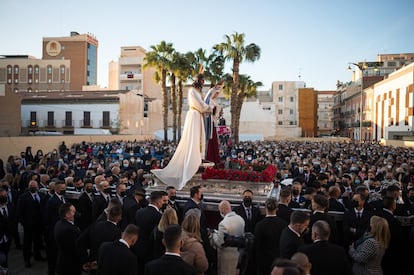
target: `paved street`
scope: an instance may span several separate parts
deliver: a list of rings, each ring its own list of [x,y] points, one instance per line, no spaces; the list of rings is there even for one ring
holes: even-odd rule
[[[14,248],[12,248],[9,254],[9,270],[8,274],[11,275],[21,274],[22,275],[42,275],[47,274],[47,262],[43,262],[31,261],[33,267],[29,268],[25,268],[24,263],[22,252],[22,250],[18,250]],[[43,255],[45,255],[44,251],[42,251]]]

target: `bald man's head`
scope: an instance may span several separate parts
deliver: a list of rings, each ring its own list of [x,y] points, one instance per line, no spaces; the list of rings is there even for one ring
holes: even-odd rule
[[[218,207],[221,214],[225,215],[230,212],[231,212],[231,207],[230,203],[226,200],[224,200],[220,202]]]

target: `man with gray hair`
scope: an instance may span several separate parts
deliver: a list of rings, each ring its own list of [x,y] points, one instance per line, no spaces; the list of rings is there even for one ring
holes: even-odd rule
[[[322,220],[318,220],[313,224],[311,236],[312,236],[313,243],[299,248],[298,251],[307,255],[312,265],[311,272],[312,275],[325,274],[330,274],[345,275],[352,274],[351,268],[346,254],[344,248],[338,245],[330,243],[329,239],[331,231],[328,223]]]

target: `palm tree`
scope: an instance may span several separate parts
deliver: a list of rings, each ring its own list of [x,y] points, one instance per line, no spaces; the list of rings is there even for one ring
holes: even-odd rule
[[[173,44],[161,40],[160,44],[150,46],[151,50],[146,55],[144,61],[145,61],[144,68],[149,67],[155,67],[156,71],[154,75],[154,79],[157,83],[161,82],[162,90],[162,102],[163,116],[164,138],[164,143],[168,142],[168,95],[167,91],[166,82],[168,70],[168,65],[170,64],[171,56],[174,51]]]
[[[233,80],[231,93],[230,97],[231,105],[231,129],[233,138],[235,143],[238,143],[239,139],[239,132],[236,112],[239,107],[237,101],[239,85],[239,69],[240,65],[244,60],[249,62],[253,62],[259,59],[261,51],[259,46],[253,43],[245,45],[244,34],[235,32],[231,35],[225,35],[225,41],[213,47],[219,54],[224,56],[225,60],[232,62],[232,72],[233,70],[232,78]]]
[[[177,135],[179,141],[181,137],[181,119],[183,100],[183,85],[192,75],[193,69],[190,62],[191,58],[194,54],[190,52],[189,53],[183,54],[179,54],[177,59],[176,60],[177,67],[178,69],[176,73],[176,76],[178,80],[177,99]]]

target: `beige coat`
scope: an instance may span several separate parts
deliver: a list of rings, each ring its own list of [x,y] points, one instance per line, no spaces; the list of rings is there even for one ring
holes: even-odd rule
[[[183,241],[184,243],[180,253],[183,260],[193,266],[197,271],[199,275],[203,275],[208,268],[208,261],[204,250],[202,245],[196,238],[190,237],[183,231]]]
[[[224,243],[224,233],[234,236],[244,236],[244,231],[245,223],[242,217],[238,215],[233,211],[226,214],[222,221],[218,224],[218,230],[215,231],[212,236],[215,247],[217,247],[218,261],[218,274],[223,275],[233,275],[237,274],[237,266],[238,262],[239,254],[238,248],[234,247],[224,247],[220,246]]]

